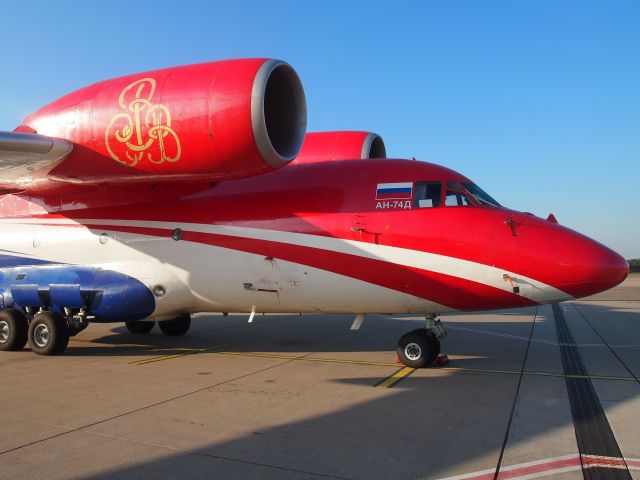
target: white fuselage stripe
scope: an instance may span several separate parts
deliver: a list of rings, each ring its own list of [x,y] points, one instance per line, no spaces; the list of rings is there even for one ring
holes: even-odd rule
[[[220,225],[212,225],[196,223],[132,220],[94,219],[47,219],[21,218],[19,219],[1,219],[0,223],[32,225],[100,225],[116,227],[135,227],[165,229],[172,230],[176,228],[188,231],[270,241],[335,252],[367,258],[456,277],[513,293],[513,286],[510,281],[505,280],[505,275],[520,287],[520,295],[530,300],[541,303],[569,300],[573,298],[569,294],[537,280],[519,275],[513,272],[480,263],[449,256],[397,247],[323,236],[257,228]]]

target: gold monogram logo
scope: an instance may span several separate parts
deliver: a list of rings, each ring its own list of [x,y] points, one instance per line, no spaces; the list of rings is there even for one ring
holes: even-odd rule
[[[122,164],[133,167],[143,158],[145,151],[149,161],[155,164],[161,164],[165,162],[177,162],[181,156],[181,145],[177,134],[171,127],[171,114],[167,106],[159,103],[151,103],[156,87],[156,81],[151,78],[144,78],[134,82],[126,87],[120,94],[118,104],[124,112],[118,113],[111,119],[105,132],[105,142],[110,155],[113,159]],[[115,152],[113,147],[117,147],[114,141],[125,145],[127,149],[122,156]],[[158,147],[148,152],[154,145]]]

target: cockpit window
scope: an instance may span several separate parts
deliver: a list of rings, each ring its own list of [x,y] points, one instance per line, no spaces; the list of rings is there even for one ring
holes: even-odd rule
[[[461,191],[447,190],[445,200],[445,206],[464,206],[473,205],[473,203],[467,194]]]
[[[445,197],[445,206],[467,206],[475,204],[467,192],[457,183],[453,181],[447,181],[447,189]]]
[[[496,207],[501,207],[501,205],[487,193],[475,184],[468,182],[461,182],[462,186],[471,194],[482,204],[489,205]]]
[[[419,208],[438,207],[441,203],[441,199],[442,187],[441,182],[432,181],[430,182],[415,182],[414,206]]]

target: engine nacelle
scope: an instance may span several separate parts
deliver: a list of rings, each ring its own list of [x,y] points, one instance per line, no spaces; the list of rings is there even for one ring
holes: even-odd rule
[[[69,156],[49,173],[50,179],[68,182],[87,183],[203,179],[219,180],[259,174],[285,165],[296,157],[303,142],[306,125],[306,107],[303,87],[294,69],[282,61],[265,59],[249,59],[214,62],[169,68],[126,76],[97,83],[64,96],[27,117],[18,130],[71,140],[75,145]]]
[[[296,160],[296,164],[351,159],[386,158],[386,149],[382,137],[372,132],[354,131],[337,131],[333,132],[314,132],[306,134],[302,148]]]

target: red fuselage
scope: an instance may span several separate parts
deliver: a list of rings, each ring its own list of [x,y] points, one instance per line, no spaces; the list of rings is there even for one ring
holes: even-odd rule
[[[193,185],[194,192],[172,196],[170,188],[138,188],[138,197],[120,189],[91,189],[89,195],[80,193],[54,195],[46,199],[48,213],[39,219],[67,217],[95,231],[105,230],[163,238],[172,236],[171,224],[212,225],[266,230],[392,248],[402,252],[435,254],[436,258],[455,259],[490,267],[495,278],[476,278],[457,265],[445,269],[422,267],[372,255],[360,255],[286,241],[242,237],[182,228],[182,240],[234,250],[308,266],[352,278],[428,300],[456,310],[476,310],[524,306],[586,296],[613,287],[626,277],[629,267],[624,259],[603,245],[556,223],[504,208],[479,204],[417,208],[415,200],[376,200],[376,186],[383,183],[404,182],[470,182],[467,178],[447,168],[419,161],[371,159],[291,165],[270,173],[251,178],[221,182],[211,186]],[[537,295],[530,279],[563,292],[567,298]],[[113,220],[123,221],[113,226]]]

